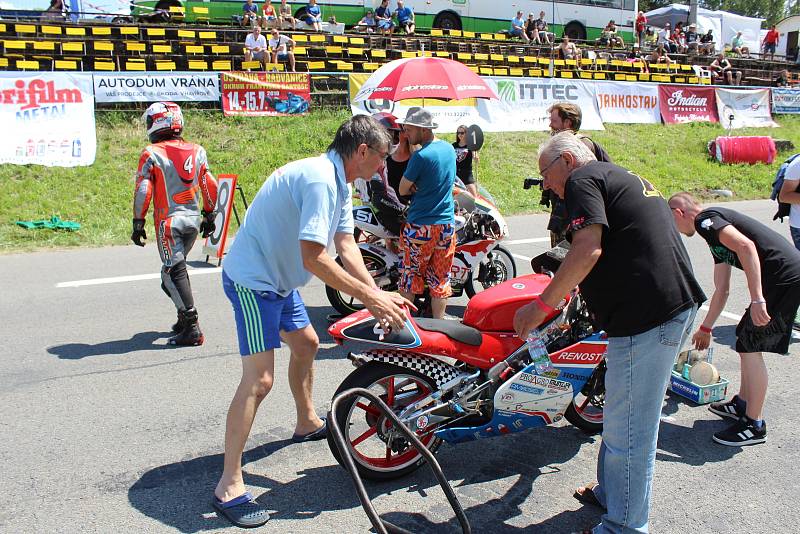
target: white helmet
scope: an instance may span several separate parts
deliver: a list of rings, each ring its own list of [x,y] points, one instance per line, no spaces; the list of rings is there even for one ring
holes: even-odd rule
[[[180,108],[175,102],[157,102],[150,105],[143,115],[147,130],[148,136],[151,142],[178,137],[181,135],[184,123],[182,113]]]

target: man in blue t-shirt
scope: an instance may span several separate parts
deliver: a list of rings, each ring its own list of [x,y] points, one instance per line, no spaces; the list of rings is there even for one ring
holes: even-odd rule
[[[530,41],[529,37],[524,30],[524,26],[525,24],[523,16],[523,11],[519,10],[514,18],[511,19],[510,24],[509,34],[512,36],[518,37],[526,43]]]
[[[399,186],[399,194],[404,195],[414,194],[407,213],[407,221],[402,233],[403,251],[404,256],[399,287],[401,295],[410,300],[416,295],[423,294],[426,284],[430,291],[432,312],[435,319],[444,317],[448,297],[452,294],[449,277],[456,246],[453,192],[456,173],[456,156],[449,143],[435,138],[433,131],[437,127],[430,112],[420,107],[411,107],[405,119],[396,121],[402,125],[410,143],[423,146],[411,156]]]
[[[246,0],[242,8],[243,15],[242,16],[242,24],[245,26],[251,26],[260,25],[260,18],[258,15],[258,7],[254,4],[253,0]]]
[[[283,340],[291,350],[288,376],[297,411],[297,420],[292,441],[300,442],[324,439],[327,432],[326,421],[316,415],[312,401],[313,365],[319,342],[298,290],[316,276],[326,284],[359,299],[386,330],[403,328],[405,320],[404,304],[409,304],[398,294],[378,291],[354,240],[351,195],[348,185],[358,178],[369,178],[381,168],[390,151],[391,138],[386,130],[370,116],[358,115],[340,126],[326,154],[289,163],[274,172],[264,183],[250,205],[223,266],[222,279],[224,292],[231,302],[237,329],[243,374],[227,415],[223,473],[215,489],[213,504],[218,513],[240,527],[258,527],[269,519],[267,508],[246,491],[241,466],[242,455],[257,409],[269,392],[273,383],[275,351]],[[325,251],[333,243],[342,261],[343,268]]]
[[[403,30],[408,34],[413,34],[415,30],[415,16],[412,8],[404,6],[404,2],[402,0],[398,0],[396,14],[398,22],[398,28]]]

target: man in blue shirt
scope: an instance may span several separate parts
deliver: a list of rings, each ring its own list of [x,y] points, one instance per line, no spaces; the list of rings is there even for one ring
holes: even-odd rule
[[[378,28],[384,35],[388,34],[390,35],[394,32],[395,25],[392,19],[393,15],[389,7],[389,0],[382,0],[378,8],[376,8],[375,13]]]
[[[351,196],[348,184],[360,177],[369,178],[380,169],[389,153],[391,138],[384,128],[369,116],[359,115],[341,124],[325,155],[289,163],[274,172],[264,183],[251,204],[225,261],[222,274],[223,288],[233,307],[242,365],[242,377],[228,411],[225,440],[224,470],[214,493],[214,505],[218,512],[239,527],[257,527],[270,519],[267,509],[246,492],[242,474],[241,457],[258,407],[273,385],[274,353],[284,340],[291,350],[288,376],[297,411],[297,421],[292,441],[300,442],[326,438],[326,421],[316,415],[312,401],[313,363],[320,343],[297,289],[316,276],[325,283],[362,301],[385,329],[402,329],[405,321],[404,300],[400,295],[377,290],[354,240]],[[344,267],[340,267],[326,251],[331,244],[335,246]]]
[[[243,5],[242,25],[247,26],[253,26],[260,25],[260,18],[258,15],[258,8],[253,2],[253,0],[247,0]]]
[[[402,0],[398,0],[396,14],[398,22],[398,28],[403,30],[408,34],[413,34],[415,30],[415,16],[411,7],[404,7],[404,3]]]
[[[412,155],[399,185],[399,194],[404,195],[413,194],[402,235],[404,258],[399,286],[401,295],[410,300],[416,295],[422,294],[427,284],[430,292],[433,316],[440,319],[444,317],[448,297],[452,294],[449,277],[456,245],[453,192],[456,173],[456,157],[451,145],[434,137],[433,129],[437,128],[430,112],[420,107],[413,107],[408,110],[405,120],[396,120],[402,126],[411,144],[421,144],[421,148]]]
[[[528,43],[530,39],[524,30],[524,25],[523,12],[521,10],[517,12],[515,17],[511,19],[509,33],[512,36],[518,37],[524,41],[524,42]]]

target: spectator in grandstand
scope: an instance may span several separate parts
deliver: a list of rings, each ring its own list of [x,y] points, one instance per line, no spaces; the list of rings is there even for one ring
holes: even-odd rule
[[[654,51],[650,54],[649,59],[649,63],[666,63],[668,66],[675,62],[667,55],[664,45],[659,44]]]
[[[295,72],[295,58],[293,49],[295,45],[295,41],[285,35],[281,35],[278,29],[274,28],[271,32],[271,38],[269,41],[269,49],[271,52],[271,63],[276,66],[279,60],[284,61],[288,61],[290,72]]]
[[[382,0],[380,6],[375,10],[375,14],[377,21],[377,27],[383,35],[390,35],[394,33],[395,24],[393,20],[392,21],[393,15],[389,7],[389,0]]]
[[[479,152],[470,150],[467,146],[467,126],[462,124],[457,127],[456,140],[453,145],[456,155],[456,175],[465,185],[468,191],[474,196],[478,196],[478,186],[473,171],[473,161],[479,162]]]
[[[531,12],[525,22],[524,29],[530,43],[540,44],[541,42],[539,37],[539,33],[537,28],[536,21],[534,18],[534,14]]]
[[[510,24],[509,35],[520,38],[523,41],[527,43],[529,42],[529,38],[524,29],[523,11],[517,11],[517,12],[515,17],[511,19]]]
[[[268,50],[266,38],[261,33],[261,26],[254,26],[251,32],[247,36],[245,40],[244,53],[245,61],[260,61],[265,70],[268,59]]]
[[[774,56],[779,39],[780,35],[776,28],[776,25],[773,24],[768,31],[765,36],[762,45],[763,50],[765,58],[769,57],[770,60],[774,60]]]
[[[322,31],[321,25],[322,21],[322,13],[321,9],[317,4],[316,0],[309,0],[309,3],[306,7],[306,12],[305,21],[307,25],[312,26],[313,30],[318,32]]]
[[[581,55],[575,44],[571,42],[569,36],[563,34],[560,46],[558,47],[557,52],[559,59],[570,60],[575,60],[580,59]]]
[[[639,11],[635,23],[635,28],[637,40],[638,47],[642,49],[644,45],[646,29],[650,27],[647,24],[647,19],[643,11]]]
[[[618,47],[624,47],[624,40],[618,35],[615,22],[612,18],[601,33],[599,43],[603,46],[607,46],[611,48]]]
[[[738,31],[736,35],[732,40],[731,45],[731,51],[736,54],[740,57],[750,57],[750,51],[748,46],[744,45],[744,40],[742,36],[742,32]]]
[[[260,18],[258,14],[258,8],[253,2],[253,0],[246,0],[242,8],[242,25],[247,26],[254,26],[260,24]]]
[[[688,29],[685,33],[685,41],[688,53],[697,53],[699,49],[700,41],[700,36],[697,32],[697,25],[693,23],[689,25]]]
[[[415,15],[411,7],[405,7],[402,0],[397,0],[397,6],[396,13],[398,24],[398,29],[402,30],[407,34],[413,34],[415,30]]]
[[[683,22],[677,22],[672,34],[671,39],[674,44],[675,42],[676,49],[675,53],[685,54],[687,49],[686,44],[685,37],[685,33],[683,27]]]
[[[709,29],[700,39],[701,44],[699,49],[700,53],[707,54],[713,54],[715,49],[715,43],[712,29]]]
[[[722,81],[727,83],[729,85],[740,85],[742,78],[742,72],[738,70],[734,70],[731,63],[725,56],[724,52],[719,52],[716,57],[709,66],[709,70]]]
[[[288,24],[292,30],[296,30],[297,19],[295,19],[293,15],[291,6],[287,4],[287,0],[281,0],[281,5],[279,9],[279,15],[282,29],[285,29]]]
[[[671,53],[677,53],[677,48],[676,44],[672,41],[672,34],[671,27],[670,23],[665,23],[664,28],[658,32],[657,41],[657,45],[663,45],[666,50]]]
[[[262,24],[264,29],[273,28],[278,26],[278,21],[276,13],[274,8],[272,5],[271,0],[266,0],[262,8]]]
[[[655,49],[657,42],[658,37],[656,33],[651,26],[647,26],[644,37],[644,49]]]
[[[358,23],[354,28],[355,31],[359,31],[367,33],[374,33],[377,26],[377,22],[372,9],[368,9],[365,15]]]
[[[539,18],[535,20],[536,27],[539,33],[539,39],[542,44],[553,44],[555,35],[551,32],[549,30],[544,11],[540,11]]]
[[[51,20],[55,20],[64,19],[65,6],[64,5],[63,0],[51,0],[49,6],[42,15],[43,19]]]

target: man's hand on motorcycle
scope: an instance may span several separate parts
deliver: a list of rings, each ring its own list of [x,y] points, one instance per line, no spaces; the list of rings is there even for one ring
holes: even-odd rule
[[[711,339],[711,334],[700,330],[697,330],[692,337],[692,343],[696,350],[703,350],[709,347]]]
[[[379,323],[384,330],[403,330],[406,318],[406,307],[416,310],[415,305],[397,293],[391,293],[378,290],[370,293],[369,302],[364,302],[365,305]]]
[[[519,308],[515,314],[513,323],[515,331],[520,339],[526,340],[529,332],[540,325],[546,317],[545,313],[536,303],[532,302]]]
[[[766,326],[770,322],[771,318],[767,311],[766,302],[760,303],[753,302],[749,309],[750,316],[753,323],[756,327],[761,327]]]

